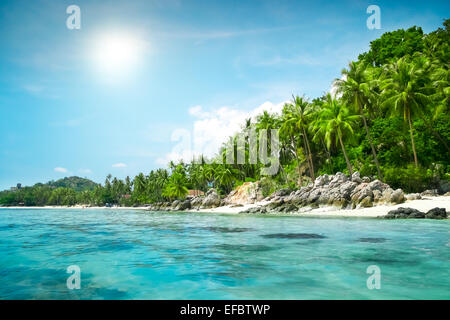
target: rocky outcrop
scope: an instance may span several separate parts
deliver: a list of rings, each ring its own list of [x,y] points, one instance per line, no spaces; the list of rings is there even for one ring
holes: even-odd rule
[[[417,209],[400,207],[399,209],[389,211],[387,215],[381,218],[390,219],[425,219],[423,218],[430,219],[445,219],[449,216],[445,208],[434,208],[425,213],[418,210]]]
[[[230,204],[228,205],[237,204],[251,204],[260,201],[264,198],[259,182],[245,182],[244,184],[238,187],[229,194],[224,200],[225,204]]]
[[[361,178],[358,172],[353,173],[352,178],[339,172],[334,175],[324,175],[317,177],[315,181],[307,186],[287,194],[287,190],[283,189],[276,192],[263,200],[270,202],[266,205],[244,211],[249,213],[262,212],[292,212],[301,210],[302,207],[309,207],[316,208],[322,206],[334,206],[342,209],[346,208],[350,209],[370,207],[380,204],[398,204],[403,203],[406,199],[404,194],[401,189],[394,190],[388,185],[378,180],[371,181],[368,177]]]
[[[200,208],[202,209],[213,208],[217,207],[221,205],[221,200],[218,194],[214,188],[212,188],[206,192],[205,197],[202,202]]]

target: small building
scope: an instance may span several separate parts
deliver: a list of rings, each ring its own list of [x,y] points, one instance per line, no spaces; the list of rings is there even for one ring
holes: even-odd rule
[[[200,190],[188,190],[189,194],[188,192],[188,196],[197,196],[204,195],[204,192]]]

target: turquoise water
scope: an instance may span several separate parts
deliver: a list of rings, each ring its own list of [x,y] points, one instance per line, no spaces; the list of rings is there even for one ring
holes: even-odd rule
[[[1,209],[0,214],[0,299],[448,299],[450,290],[449,221],[418,220],[338,219],[205,214],[191,213],[153,213],[129,210],[75,210]],[[66,284],[66,268],[71,265],[78,265],[81,270],[81,290],[68,290]],[[368,290],[366,281],[369,276],[366,272],[368,265],[377,265],[381,271],[381,289]]]

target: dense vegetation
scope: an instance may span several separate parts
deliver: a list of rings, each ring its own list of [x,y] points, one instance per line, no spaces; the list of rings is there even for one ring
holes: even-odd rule
[[[215,159],[202,159],[188,163],[170,163],[168,169],[161,169],[122,180],[108,176],[104,185],[91,185],[87,189],[76,183],[54,183],[0,193],[0,204],[7,205],[19,204],[32,205],[54,204],[71,205],[76,203],[96,205],[117,204],[129,206],[186,197],[189,189],[205,190],[215,186],[223,195],[245,181],[260,181],[265,194],[283,187],[294,189],[308,183],[318,175],[340,171],[350,174],[357,169],[362,175],[376,177],[396,188],[400,187],[409,192],[438,187],[441,180],[450,180],[450,116],[449,112],[450,82],[449,66],[450,58],[450,20],[446,20],[443,27],[426,35],[419,27],[385,33],[378,39],[372,42],[369,51],[360,55],[357,61],[352,62],[342,72],[342,77],[335,80],[336,96],[329,94],[310,100],[301,96],[293,96],[291,102],[286,104],[280,114],[262,113],[255,122],[247,120],[240,135],[247,134],[252,129],[279,129],[280,143],[280,168],[275,176],[266,177],[259,175],[264,163],[249,164],[248,144],[246,140],[246,164],[220,164],[227,154],[224,146]]]

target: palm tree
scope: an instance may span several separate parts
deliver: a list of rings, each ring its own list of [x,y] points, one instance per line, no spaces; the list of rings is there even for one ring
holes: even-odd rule
[[[344,100],[349,104],[353,104],[355,108],[361,117],[371,149],[374,161],[377,169],[378,177],[382,180],[383,178],[377,156],[368,127],[364,109],[370,109],[369,99],[370,93],[369,77],[368,76],[369,71],[368,66],[362,63],[350,62],[348,69],[343,69],[341,73],[343,77],[342,79],[336,79],[334,83],[337,87],[337,94],[341,93]]]
[[[385,71],[384,78],[381,85],[382,93],[382,106],[388,108],[391,114],[402,115],[404,120],[408,122],[412,148],[415,166],[418,167],[417,155],[414,137],[412,120],[413,116],[417,116],[422,115],[426,105],[431,101],[429,97],[426,93],[427,89],[427,79],[425,71],[426,66],[420,63],[409,62],[407,57],[402,57],[396,62],[387,66]]]
[[[314,129],[317,135],[323,134],[327,147],[330,148],[332,143],[340,144],[350,175],[351,176],[353,172],[352,167],[347,154],[344,143],[345,138],[353,134],[353,126],[360,116],[352,114],[347,106],[337,99],[332,98],[328,93],[326,101],[323,105],[323,108],[319,111],[320,115],[314,124]]]
[[[309,102],[305,97],[293,96],[293,101],[292,101],[294,108],[294,112],[295,112],[293,116],[296,122],[296,126],[302,133],[304,139],[305,150],[307,150],[307,157],[309,161],[310,173],[313,182],[315,179],[314,166],[312,156],[309,140],[307,132],[309,125],[312,108],[311,104]]]
[[[298,152],[299,148],[294,137],[297,132],[296,120],[293,116],[294,112],[292,109],[295,107],[291,104],[285,104],[282,110],[282,124],[280,128],[280,135],[282,139],[286,137],[289,142],[287,145],[289,150],[290,149],[296,160],[297,166],[298,179],[298,184],[301,186],[303,183],[301,169],[301,164]]]

